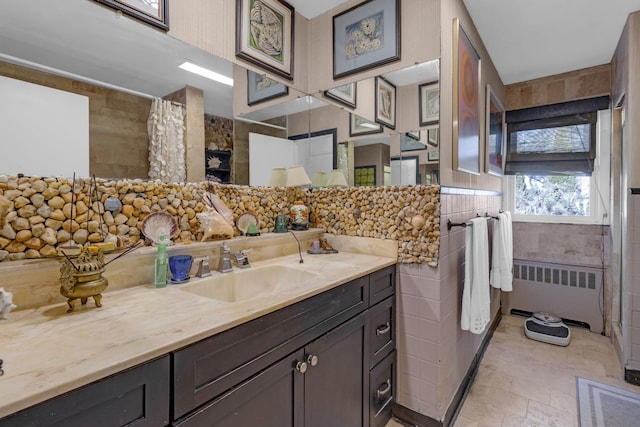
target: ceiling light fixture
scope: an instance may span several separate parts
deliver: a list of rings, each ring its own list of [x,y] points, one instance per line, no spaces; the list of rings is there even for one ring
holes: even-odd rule
[[[187,61],[180,65],[179,68],[183,69],[190,72],[197,74],[204,77],[215,81],[229,86],[233,86],[233,79],[220,74]]]

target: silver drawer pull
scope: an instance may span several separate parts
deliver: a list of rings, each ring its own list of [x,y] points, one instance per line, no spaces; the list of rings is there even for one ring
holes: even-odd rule
[[[308,355],[307,358],[307,364],[311,366],[311,367],[315,367],[318,363],[318,357],[315,355]]]
[[[379,336],[384,335],[390,332],[391,327],[390,326],[390,322],[386,322],[386,324],[378,326],[376,329],[376,335]]]
[[[376,391],[376,396],[378,399],[382,399],[387,398],[387,397],[390,393],[391,389],[391,381],[389,378],[385,383],[381,384],[379,388]]]

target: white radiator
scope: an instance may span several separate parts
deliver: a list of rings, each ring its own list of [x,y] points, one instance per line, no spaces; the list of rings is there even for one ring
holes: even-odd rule
[[[555,314],[569,321],[574,321],[588,324],[592,332],[599,333],[603,331],[602,299],[603,273],[602,269],[577,266],[543,263],[521,260],[514,260],[514,271],[513,292],[501,292],[501,300],[504,313],[510,313],[514,310],[529,312],[545,311]]]

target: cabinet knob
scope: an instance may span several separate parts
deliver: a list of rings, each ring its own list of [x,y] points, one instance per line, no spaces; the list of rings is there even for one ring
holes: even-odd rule
[[[376,391],[376,397],[380,400],[386,398],[389,394],[391,390],[391,381],[389,378],[385,383],[381,384],[379,388]]]
[[[379,336],[384,335],[390,332],[391,327],[390,326],[390,322],[386,322],[386,324],[378,326],[376,329],[376,335]]]
[[[318,363],[318,357],[315,355],[308,355],[307,358],[307,362],[310,366],[315,367]]]
[[[303,362],[297,362],[295,366],[295,369],[299,372],[303,374],[307,371],[308,366],[307,363]]]

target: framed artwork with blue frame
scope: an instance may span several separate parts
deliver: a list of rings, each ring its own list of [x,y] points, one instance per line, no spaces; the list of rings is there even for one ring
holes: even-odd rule
[[[333,17],[333,78],[336,79],[395,61],[400,59],[400,0],[367,0]]]
[[[286,96],[289,92],[289,88],[284,84],[276,81],[264,75],[248,70],[247,71],[247,103],[249,106],[276,98]]]

